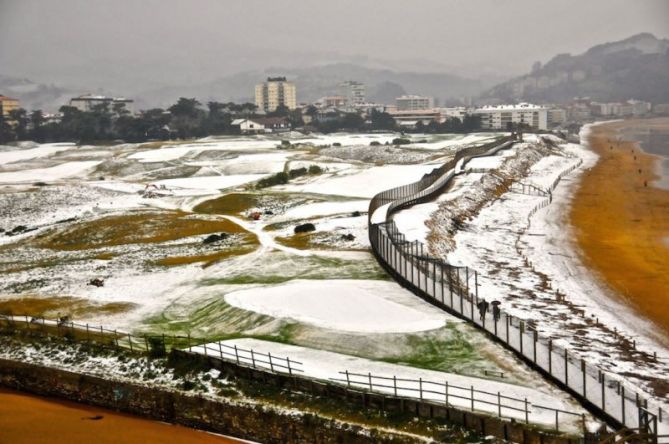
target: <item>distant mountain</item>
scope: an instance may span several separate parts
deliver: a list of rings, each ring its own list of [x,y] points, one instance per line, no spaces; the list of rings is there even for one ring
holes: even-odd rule
[[[48,85],[37,83],[27,79],[0,75],[0,94],[12,97],[18,99],[22,108],[29,110],[41,109],[47,112],[53,112],[57,111],[59,107],[67,103],[70,98],[74,96],[76,92],[60,87],[53,85]]]
[[[598,45],[580,55],[560,54],[541,67],[537,62],[529,74],[501,83],[482,95],[483,101],[512,101],[549,102],[564,103],[577,96],[586,96],[598,101],[619,101],[634,98],[653,102],[669,103],[669,39],[658,39],[652,34],[642,33],[620,41]]]
[[[161,88],[140,92],[136,98],[148,106],[166,106],[174,102],[179,96],[195,97],[203,103],[210,100],[223,101],[253,101],[254,86],[270,75],[284,75],[296,83],[299,102],[312,102],[323,96],[337,94],[337,84],[344,80],[356,80],[366,84],[368,98],[385,103],[393,103],[396,95],[404,93],[430,95],[443,100],[477,95],[493,84],[489,81],[478,79],[472,79],[445,73],[431,73],[372,68],[351,63],[336,63],[304,68],[271,68],[261,71],[248,71],[225,77],[206,83]]]

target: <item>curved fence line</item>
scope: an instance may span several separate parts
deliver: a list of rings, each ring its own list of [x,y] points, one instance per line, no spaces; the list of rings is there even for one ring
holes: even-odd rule
[[[473,158],[492,155],[513,144],[513,140],[507,138],[494,143],[462,150],[451,160],[416,182],[391,189],[378,194],[370,201],[368,223],[370,242],[374,255],[382,266],[402,285],[424,299],[488,332],[493,337],[580,400],[594,412],[615,426],[636,429],[654,437],[653,442],[658,442],[658,430],[669,433],[669,421],[659,405],[647,399],[638,392],[623,385],[620,380],[603,371],[597,366],[573,355],[567,349],[553,344],[553,339],[539,334],[535,326],[505,312],[496,300],[490,303],[478,295],[477,272],[467,267],[456,267],[428,254],[424,245],[418,241],[408,242],[391,218],[394,213],[410,206],[431,200],[444,190],[463,165]],[[542,207],[552,202],[552,192],[562,178],[580,166],[580,161],[561,173],[549,187],[549,198],[537,206]],[[388,205],[383,222],[373,222],[375,212]],[[470,290],[472,276],[474,292]]]
[[[272,374],[280,374],[339,386],[351,391],[363,391],[454,408],[464,412],[474,412],[504,419],[511,419],[554,429],[559,432],[577,433],[582,429],[584,436],[588,433],[583,415],[533,403],[529,399],[505,395],[501,392],[494,393],[450,383],[447,379],[440,382],[427,380],[375,375],[371,373],[360,374],[346,370],[337,373],[346,377],[323,379],[305,374],[304,363],[286,356],[279,356],[216,341],[188,336],[164,335],[136,335],[95,325],[78,323],[65,319],[48,319],[37,317],[0,315],[0,331],[4,328],[13,331],[19,329],[34,334],[62,338],[72,342],[126,350],[162,357],[170,349],[221,361],[234,365]]]

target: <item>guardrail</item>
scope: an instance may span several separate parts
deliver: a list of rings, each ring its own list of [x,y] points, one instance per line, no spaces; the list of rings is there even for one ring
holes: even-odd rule
[[[660,405],[650,402],[636,391],[594,365],[576,357],[566,349],[553,344],[552,338],[543,337],[531,324],[506,313],[495,300],[490,303],[478,295],[477,272],[466,267],[455,267],[437,258],[430,257],[421,242],[408,242],[392,220],[392,215],[402,209],[431,200],[442,192],[456,174],[456,167],[465,165],[472,158],[494,154],[514,143],[508,139],[491,144],[459,151],[454,158],[419,181],[379,193],[370,202],[368,217],[370,243],[376,259],[398,282],[426,300],[488,332],[494,338],[582,401],[593,411],[610,423],[619,427],[641,428],[647,431],[649,436],[658,436],[658,429],[669,430],[669,424]],[[579,162],[561,173],[549,187],[552,192],[562,178],[580,166]],[[384,205],[388,205],[383,222],[377,222],[374,213]],[[475,295],[470,290],[470,276],[474,276]],[[549,197],[537,207],[546,206],[552,201],[552,193]]]
[[[207,357],[212,357],[238,365],[258,369],[268,370],[273,373],[285,373],[291,376],[296,372],[302,373],[303,369],[299,368],[304,364],[298,361],[292,360],[288,357],[283,357],[273,356],[270,352],[266,353],[257,352],[252,349],[246,349],[240,348],[235,345],[231,346],[220,342],[208,343],[197,346],[188,348],[189,352],[202,354]]]
[[[222,361],[241,367],[252,368],[259,371],[341,386],[348,390],[363,391],[391,396],[397,399],[415,400],[504,419],[509,419],[553,428],[557,431],[566,431],[559,425],[565,415],[583,419],[580,415],[561,410],[534,404],[528,400],[491,392],[451,384],[447,381],[439,382],[373,375],[369,373],[365,375],[347,371],[338,372],[347,379],[332,378],[325,380],[305,375],[302,362],[287,357],[274,355],[223,343],[188,336],[162,335],[135,335],[94,325],[77,323],[67,320],[50,320],[36,317],[0,315],[0,330],[11,331],[19,329],[28,333],[65,339],[69,341],[153,354],[161,356],[170,348],[191,354]],[[548,421],[541,411],[554,412],[555,423]],[[392,380],[393,385],[383,383]],[[572,425],[569,433],[575,433]]]
[[[554,419],[554,430],[560,431],[560,415],[573,418],[581,422],[583,427],[583,434],[587,433],[584,415],[531,403],[527,398],[519,398],[503,395],[499,391],[495,393],[481,390],[474,389],[473,385],[466,387],[451,384],[447,381],[438,382],[422,379],[412,379],[392,377],[355,373],[345,371],[340,373],[345,378],[330,378],[331,380],[345,385],[350,388],[355,387],[371,392],[390,394],[396,397],[406,397],[420,400],[440,403],[450,407],[457,403],[456,407],[467,409],[473,412],[477,411],[503,418],[524,421],[527,425],[531,422],[537,424],[546,423],[546,415],[542,415],[542,411],[549,412]]]

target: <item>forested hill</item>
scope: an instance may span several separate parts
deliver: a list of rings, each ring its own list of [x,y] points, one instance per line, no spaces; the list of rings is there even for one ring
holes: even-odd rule
[[[620,41],[598,45],[579,55],[559,54],[543,66],[538,63],[534,65],[531,73],[500,84],[485,93],[482,97],[488,99],[496,98],[505,101],[555,102],[564,103],[577,96],[586,97],[601,101],[619,101],[633,98],[658,103],[669,103],[669,40],[656,38],[653,34],[642,33]]]

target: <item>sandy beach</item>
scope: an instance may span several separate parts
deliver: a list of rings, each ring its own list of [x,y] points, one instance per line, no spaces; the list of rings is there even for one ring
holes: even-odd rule
[[[242,442],[183,427],[145,419],[101,408],[29,395],[0,388],[0,443],[26,443],[47,442],[56,444],[94,442],[99,444],[146,443],[158,443],[162,442],[208,444],[229,444]]]
[[[658,166],[665,159],[643,151],[638,143],[623,139],[623,131],[633,129],[637,131],[652,128],[669,129],[669,119],[628,120],[593,126],[588,139],[589,147],[601,157],[593,168],[583,174],[580,186],[576,192],[570,216],[584,263],[600,275],[624,301],[635,308],[640,315],[654,322],[665,335],[669,335],[669,246],[666,241],[669,234],[669,191],[654,185],[660,179]]]

